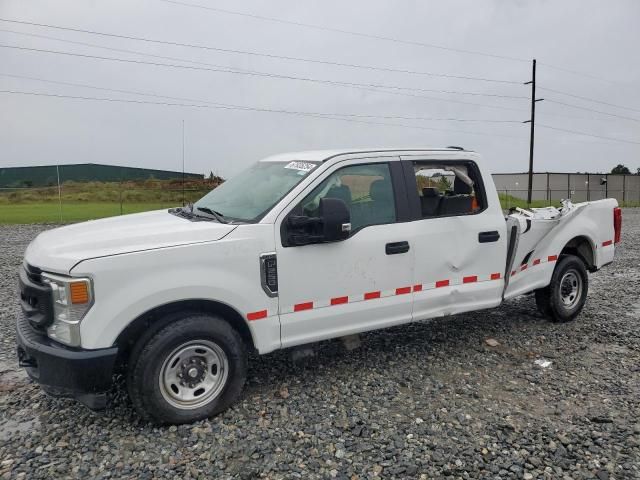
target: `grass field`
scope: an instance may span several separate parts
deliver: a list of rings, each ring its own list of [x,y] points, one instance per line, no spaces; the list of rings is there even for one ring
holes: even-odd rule
[[[59,192],[57,187],[0,189],[0,224],[39,223],[68,223],[173,207],[182,205],[183,201],[192,202],[202,197],[217,185],[217,182],[203,181],[190,181],[185,183],[184,192],[180,182],[173,180],[166,181],[151,179],[145,181],[113,182],[65,182]]]
[[[63,203],[61,212],[58,203],[46,203],[0,204],[0,224],[58,223],[68,223],[121,215],[120,204],[114,203]],[[181,204],[171,205],[167,203],[130,203],[123,204],[122,213],[127,214],[179,206]]]

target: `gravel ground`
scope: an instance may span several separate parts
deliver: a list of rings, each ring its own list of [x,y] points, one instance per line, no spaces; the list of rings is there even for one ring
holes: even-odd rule
[[[362,347],[348,352],[340,342],[324,342],[316,347],[317,356],[294,364],[286,351],[251,359],[248,383],[240,402],[219,417],[187,426],[159,428],[140,422],[121,389],[116,389],[112,407],[97,415],[68,400],[51,399],[26,380],[15,364],[13,321],[17,310],[15,278],[25,246],[44,226],[0,226],[0,299],[0,478],[9,478],[345,478],[483,478],[614,479],[640,478],[640,231],[640,209],[624,211],[623,243],[614,265],[592,275],[588,303],[578,320],[569,324],[551,324],[538,316],[532,297],[526,297],[487,312],[458,316],[361,335]],[[546,369],[533,363],[540,357],[552,361]],[[499,341],[497,347],[486,344],[489,338]]]

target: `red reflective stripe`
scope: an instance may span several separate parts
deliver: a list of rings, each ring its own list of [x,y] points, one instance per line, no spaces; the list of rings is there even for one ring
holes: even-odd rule
[[[557,255],[551,255],[553,256],[548,256],[548,261],[550,262],[557,261],[558,257]]]
[[[526,264],[521,265],[521,269],[520,267],[521,271],[522,271],[526,270],[528,267],[528,265]]]
[[[541,263],[541,260],[539,259],[534,259],[533,261],[533,265],[537,265]]]
[[[448,286],[449,286],[449,280],[439,280],[441,281],[436,281],[435,286],[437,288]]]
[[[348,303],[348,296],[343,296],[341,297],[336,297],[331,299],[331,305],[336,305]]]
[[[463,283],[472,283],[477,282],[478,278],[477,276],[465,276],[467,277],[463,277]]]
[[[608,240],[602,243],[603,248],[604,247],[608,246],[613,244],[613,240]]]
[[[247,319],[250,321],[262,319],[267,317],[267,310],[260,310],[262,311],[252,312],[247,314]]]
[[[501,274],[499,273],[492,273],[490,279],[493,280],[497,280],[501,278]]]
[[[381,294],[381,292],[379,291],[375,291],[373,292],[368,292],[364,294],[364,300],[367,300],[380,298]]]
[[[517,272],[516,271],[512,271],[511,274],[511,276],[515,276]]]
[[[304,310],[313,309],[313,302],[304,302],[306,303],[302,303],[294,305],[294,312],[302,311]]]
[[[422,291],[422,284],[418,284],[413,286],[413,291],[415,292]]]
[[[397,295],[407,294],[411,293],[411,287],[402,287],[400,288],[396,288],[395,293]]]

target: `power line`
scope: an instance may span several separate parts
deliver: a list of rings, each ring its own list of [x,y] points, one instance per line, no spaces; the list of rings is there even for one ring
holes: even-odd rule
[[[507,60],[524,63],[529,61],[528,59],[505,55],[495,54],[474,50],[463,49],[430,43],[414,41],[359,32],[340,29],[319,25],[287,20],[225,9],[207,6],[174,0],[159,0],[167,3],[212,11],[232,15],[247,17],[259,20],[291,25],[367,38],[387,41],[409,45],[425,47],[465,54],[481,56],[491,58]],[[585,72],[567,68],[544,62],[540,62],[541,65],[573,75],[622,86],[629,89],[628,85]]]
[[[561,128],[543,124],[538,123],[537,126],[548,129],[586,136],[618,142],[626,143],[631,144],[640,145],[640,142],[630,140],[622,139],[611,137],[603,136],[575,130]]]
[[[524,63],[530,61],[527,59],[504,55],[495,54],[479,51],[450,47],[429,43],[413,41],[402,39],[340,29],[319,25],[287,20],[283,19],[236,11],[175,0],[159,0],[166,3],[207,10],[231,15],[240,16],[266,21],[297,26],[367,38],[387,41],[409,45],[425,47],[465,54],[475,55]],[[571,74],[605,82],[614,84],[623,85],[618,82],[602,78],[589,73],[583,72],[562,67],[547,63],[539,62],[547,67]]]
[[[398,87],[386,85],[372,84],[363,84],[351,82],[284,75],[265,72],[232,69],[226,67],[212,68],[152,62],[148,62],[140,60],[126,59],[68,52],[53,50],[31,48],[12,45],[0,44],[0,48],[8,48],[20,50],[54,54],[84,58],[112,61],[125,63],[166,67],[180,69],[184,69],[246,75],[300,81],[351,88],[373,92],[427,99],[437,101],[469,105],[502,110],[521,111],[520,109],[516,108],[478,103],[412,94],[396,90],[409,90],[409,87]]]
[[[259,20],[302,27],[331,32],[351,35],[364,38],[387,41],[403,44],[431,48],[459,53],[482,56],[491,58],[515,61],[518,62],[528,62],[529,60],[516,57],[450,47],[430,43],[420,42],[372,34],[341,29],[314,24],[306,23],[259,15],[202,5],[172,0],[159,0],[166,3],[207,10],[226,14],[251,18]]]
[[[47,24],[1,18],[0,21],[4,22],[48,28],[107,37],[132,40],[167,45],[215,51],[226,53],[239,54],[294,61],[353,68],[408,74],[467,80],[511,84],[520,85],[520,82],[501,79],[489,78],[432,72],[418,71],[366,65],[346,63],[280,55],[250,51],[233,49],[227,49],[205,45],[185,43],[118,34],[108,33],[90,30]]]
[[[542,62],[540,64],[552,69],[553,69],[567,73],[577,76],[579,76],[607,83],[622,86],[628,89],[628,85],[623,84],[623,83],[607,79],[588,73],[580,71],[570,69]]]
[[[155,58],[159,58],[215,67],[226,68],[215,64],[176,57],[159,55],[134,50],[110,47],[86,42],[76,41],[59,38],[46,35],[15,31],[4,29],[0,29],[0,31],[14,34],[57,41],[72,44],[96,48],[125,53],[140,55]],[[420,91],[461,95],[482,96],[515,99],[527,99],[526,96],[491,94],[476,92],[444,90],[430,89],[421,88]],[[544,90],[577,98],[596,102],[620,108],[625,108],[635,111],[639,110],[599,101],[557,90],[543,87],[538,87],[538,89]],[[542,115],[582,120],[600,120],[593,117],[592,118],[545,112]],[[353,65],[358,68],[366,68],[377,69],[377,67],[357,66]],[[597,114],[602,112],[595,111]],[[387,70],[382,67],[381,70]],[[621,117],[627,119],[629,117]]]
[[[461,130],[444,129],[431,127],[381,122],[375,122],[351,118],[338,117],[331,114],[270,109],[253,107],[220,105],[186,104],[180,103],[158,102],[154,102],[143,100],[120,99],[99,97],[93,97],[53,94],[41,92],[30,92],[10,90],[0,90],[0,93],[70,99],[89,101],[98,101],[120,103],[124,103],[178,107],[207,108],[230,110],[255,111],[260,112],[284,114],[316,118],[374,125],[386,126],[453,133],[518,139],[523,138],[519,136]]]
[[[91,43],[63,39],[46,35],[36,34],[3,29],[0,29],[0,32],[5,32],[20,35],[57,41],[72,44],[113,51],[163,59],[210,66],[218,68],[227,68],[227,67],[215,64],[176,57],[153,54],[134,50],[110,47]],[[391,85],[379,86],[379,88],[390,88],[402,90],[450,94],[465,95],[512,99],[527,99],[527,97],[522,96],[495,94],[490,94],[479,92],[458,91],[434,89],[405,87]],[[240,72],[252,72],[251,70],[239,69],[234,69]]]
[[[24,79],[53,84],[105,91],[116,93],[120,93],[181,101],[196,102],[232,108],[239,108],[246,109],[251,107],[220,103],[207,100],[185,97],[180,97],[163,95],[136,90],[116,89],[81,83],[53,80],[36,77],[4,73],[0,72],[0,76],[19,79]],[[477,119],[471,119],[444,117],[423,117],[392,115],[373,115],[344,113],[308,112],[295,112],[298,113],[313,113],[314,115],[333,116],[339,116],[361,118],[388,119],[431,121],[444,121],[467,122],[490,123],[498,123],[521,124],[519,120]]]
[[[589,97],[581,96],[558,90],[544,87],[537,87],[541,90],[547,91],[570,97],[587,101],[617,108],[636,112],[640,112],[640,109],[628,107],[611,103],[606,102],[593,99]]]
[[[576,109],[592,112],[621,119],[627,120],[635,122],[640,122],[640,119],[620,115],[584,107],[547,98],[546,101],[552,103]]]

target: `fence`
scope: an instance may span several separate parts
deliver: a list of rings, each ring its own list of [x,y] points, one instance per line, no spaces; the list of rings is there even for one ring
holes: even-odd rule
[[[563,199],[570,199],[574,202],[592,201],[607,198],[615,198],[622,206],[640,206],[640,175],[595,174],[589,173],[533,173],[532,203],[534,206],[543,205],[556,205]],[[514,173],[512,174],[494,174],[493,178],[499,193],[503,196],[503,203],[507,201],[516,204],[527,200],[528,173]]]

